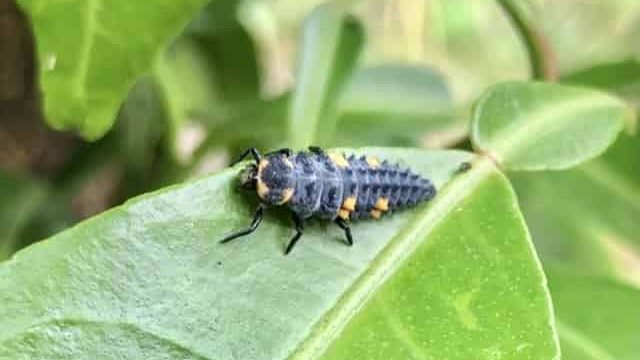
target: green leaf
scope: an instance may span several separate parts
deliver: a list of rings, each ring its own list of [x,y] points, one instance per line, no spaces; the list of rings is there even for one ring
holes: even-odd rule
[[[227,122],[211,128],[208,140],[212,146],[226,145],[230,148],[240,151],[244,151],[249,147],[256,147],[266,149],[271,149],[284,146],[286,134],[286,121],[288,101],[290,98],[287,94],[276,99],[265,101],[258,101],[252,104],[248,104],[241,108],[236,108],[233,114]]]
[[[181,109],[184,116],[196,116],[206,123],[212,121],[211,117],[219,116],[229,111],[229,107],[235,104],[255,100],[259,95],[260,81],[256,54],[253,41],[239,21],[240,0],[212,2],[192,21],[184,32],[172,45],[164,59],[169,75],[163,71],[159,72],[168,87],[176,87],[169,91],[172,97],[179,97]]]
[[[257,359],[313,358],[307,354],[334,356],[341,351],[351,353],[359,349],[344,344],[367,344],[367,359],[387,359],[389,354],[428,353],[437,358],[468,359],[470,352],[507,359],[535,358],[550,359],[558,356],[548,295],[544,279],[508,183],[486,159],[475,162],[471,170],[448,181],[461,162],[470,160],[470,154],[450,151],[433,152],[371,148],[361,151],[402,163],[431,178],[440,191],[432,203],[377,221],[354,223],[355,246],[345,247],[340,230],[333,225],[309,223],[301,242],[287,258],[281,252],[293,231],[287,217],[271,213],[254,235],[222,246],[215,240],[248,224],[255,203],[236,191],[239,166],[205,178],[142,196],[21,252],[0,266],[0,357],[93,358],[97,356],[116,358],[126,355],[149,358],[219,359],[224,358]],[[376,328],[388,322],[379,335],[353,338],[363,324]],[[381,306],[387,310],[376,315],[373,310]]]
[[[309,145],[324,145],[331,142],[337,121],[336,108],[339,94],[354,68],[364,40],[364,31],[361,24],[353,17],[346,15],[342,7],[333,3],[327,3],[317,7],[305,21],[301,43],[298,63],[297,82],[291,98],[289,113],[289,146],[293,148],[303,148]]]
[[[633,60],[622,61],[622,62],[602,64],[570,74],[562,78],[562,82],[567,83],[598,88],[614,93],[630,102],[636,109],[640,108],[640,62]],[[630,117],[627,123],[627,130],[630,134],[634,134],[637,129],[637,117]]]
[[[46,193],[44,185],[28,179],[20,179],[0,172],[0,202],[2,205],[0,208],[0,222],[2,225],[0,228],[0,260],[3,260],[11,255],[19,247],[21,230],[23,230],[42,202]]]
[[[556,270],[548,271],[549,281],[553,296],[557,317],[557,322],[562,350],[562,358],[566,360],[614,360],[637,359],[640,348],[638,337],[640,333],[640,291],[604,278],[594,277],[586,277]]]
[[[419,146],[424,134],[436,132],[441,133],[458,129],[458,133],[464,134],[467,120],[463,122],[453,115],[453,106],[449,89],[442,76],[431,68],[391,64],[379,66],[367,67],[356,70],[340,97],[339,104],[340,117],[338,126],[340,130],[336,135],[335,144],[343,146],[354,146],[370,144],[392,146]]]
[[[252,6],[250,2],[239,0],[215,1],[209,4],[189,26],[185,32],[184,37],[195,42],[195,46],[201,51],[202,60],[210,66],[209,76],[214,76],[214,79],[205,76],[205,80],[215,81],[218,90],[223,101],[230,103],[244,102],[249,98],[258,98],[260,89],[260,79],[254,42],[247,30],[241,25],[239,17],[242,6]],[[188,89],[189,84],[185,83],[183,88]]]
[[[369,359],[521,359],[525,358],[548,359],[559,358],[557,345],[553,335],[551,310],[547,307],[550,300],[544,290],[546,286],[522,219],[518,211],[514,195],[505,178],[492,171],[481,180],[475,178],[484,169],[476,169],[476,173],[450,187],[443,199],[456,192],[457,204],[434,203],[432,212],[406,226],[382,258],[376,261],[392,263],[403,259],[396,271],[374,294],[346,294],[346,301],[359,296],[369,297],[322,359],[364,358]],[[359,283],[367,284],[380,280],[366,273]],[[410,255],[402,254],[402,245],[416,249]],[[430,216],[441,217],[434,228]],[[390,255],[396,252],[400,253],[398,259]]]
[[[159,171],[169,170],[166,163],[159,170],[158,161],[169,162],[173,158],[163,155],[159,145],[163,139],[169,126],[169,113],[165,94],[155,78],[151,76],[142,76],[134,86],[122,106],[114,133],[119,149],[121,161],[124,165],[125,169],[126,193],[127,197],[152,189],[152,181]]]
[[[44,109],[48,123],[57,129],[75,129],[88,139],[97,139],[107,132],[115,120],[119,106],[138,76],[150,69],[156,56],[169,40],[178,33],[199,8],[208,1],[204,0],[173,1],[167,0],[100,2],[96,0],[75,1],[17,0],[31,18],[35,33],[40,67],[40,80],[44,98]]]
[[[637,236],[640,232],[640,226],[637,221],[640,216],[640,160],[640,135],[621,134],[615,144],[604,154],[578,167],[562,172],[511,175],[521,203],[523,211],[539,252],[545,265],[568,269],[585,274],[611,275],[638,283],[640,275],[629,263],[640,259],[640,240]],[[612,91],[634,103],[634,91],[640,78],[637,64],[630,61],[619,63],[601,65],[566,76],[562,80],[577,84],[595,86]],[[624,76],[619,75],[624,71]]]
[[[595,157],[605,151],[608,146],[614,142],[625,121],[633,112],[624,102],[611,95],[590,89],[543,83],[505,83],[490,88],[479,100],[475,106],[472,121],[472,140],[475,148],[489,155],[508,170],[528,170],[565,169]]]
[[[340,97],[339,108],[341,114],[370,114],[394,117],[419,117],[426,118],[448,112],[451,108],[452,99],[447,85],[442,75],[430,68],[395,64],[382,65],[362,68],[355,71]]]
[[[640,315],[636,305],[640,300],[640,292],[605,278],[613,276],[636,283],[640,277],[636,265],[639,258],[637,235],[640,231],[637,221],[640,211],[637,205],[640,198],[639,163],[640,137],[622,134],[611,148],[603,155],[568,171],[511,174],[524,214],[548,274],[555,307],[563,359],[635,359],[638,353],[637,336],[640,331]],[[621,77],[622,64],[592,68],[566,77],[564,81],[609,89],[633,101],[632,89],[635,76],[632,71]]]
[[[640,105],[640,63],[635,60],[625,60],[625,61],[603,64],[595,66],[567,75],[562,78],[563,83],[573,84],[583,86],[587,86],[604,89],[613,92],[622,97],[627,99],[632,102],[637,106]]]
[[[604,155],[569,171],[526,174],[513,174],[512,176],[524,213],[544,262],[552,265],[577,269],[584,273],[600,273],[617,274],[626,278],[635,277],[639,274],[630,273],[620,257],[620,251],[640,258],[640,225],[637,220],[640,216],[640,136],[629,136],[623,133],[614,145]]]
[[[217,148],[228,146],[236,141],[236,137],[230,138],[223,135],[229,127],[255,128],[253,117],[246,121],[243,113],[262,107],[264,101],[260,97],[260,75],[257,62],[258,56],[253,39],[244,25],[242,13],[252,11],[258,4],[252,1],[229,0],[211,2],[187,27],[183,34],[172,44],[155,69],[161,84],[166,94],[170,123],[168,138],[169,151],[177,155],[179,145],[177,139],[179,132],[184,129],[186,119],[197,121],[202,125]],[[283,135],[286,131],[280,127],[279,131]]]
[[[148,76],[140,78],[132,90],[123,105],[119,117],[118,133],[124,160],[129,168],[142,176],[150,171],[154,156],[154,150],[161,138],[167,125],[167,116],[165,102],[162,91],[154,78]]]

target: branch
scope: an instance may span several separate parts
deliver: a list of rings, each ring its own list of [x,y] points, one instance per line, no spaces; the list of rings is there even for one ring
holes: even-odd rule
[[[527,20],[525,15],[516,3],[519,0],[497,0],[498,3],[509,18],[521,38],[524,42],[527,50],[531,67],[531,75],[533,79],[552,81],[556,81],[558,77],[558,71],[555,56],[549,43],[540,30],[534,26],[532,22]]]

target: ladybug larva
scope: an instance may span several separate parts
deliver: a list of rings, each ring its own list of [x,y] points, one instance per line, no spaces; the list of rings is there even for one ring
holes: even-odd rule
[[[240,176],[241,188],[255,190],[260,202],[249,227],[226,237],[220,242],[224,243],[253,232],[261,224],[264,209],[273,206],[286,206],[290,210],[295,227],[296,233],[286,246],[285,255],[290,252],[303,233],[303,221],[312,217],[333,221],[344,231],[348,246],[353,244],[349,222],[353,220],[371,218],[377,219],[398,209],[406,208],[431,199],[435,196],[436,190],[432,182],[409,170],[390,164],[386,161],[380,162],[374,157],[359,157],[327,152],[317,147],[310,147],[309,151],[294,153],[289,149],[282,149],[262,156],[254,147],[245,151],[236,162],[251,154],[256,162],[245,167]]]

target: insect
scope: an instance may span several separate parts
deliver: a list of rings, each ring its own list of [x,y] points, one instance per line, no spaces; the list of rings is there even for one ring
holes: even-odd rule
[[[306,151],[295,153],[290,149],[281,149],[262,156],[255,147],[246,150],[234,164],[251,154],[255,161],[242,170],[240,177],[241,188],[256,191],[260,203],[248,228],[231,234],[221,240],[222,244],[256,231],[262,220],[264,210],[269,207],[278,206],[286,206],[290,210],[296,232],[287,245],[284,254],[289,254],[304,232],[304,221],[312,217],[335,222],[344,232],[347,244],[351,246],[353,242],[349,221],[370,218],[377,219],[398,209],[406,208],[431,199],[435,196],[436,190],[432,182],[409,170],[390,164],[386,161],[380,162],[374,157],[359,157],[327,152],[320,148],[312,146]]]

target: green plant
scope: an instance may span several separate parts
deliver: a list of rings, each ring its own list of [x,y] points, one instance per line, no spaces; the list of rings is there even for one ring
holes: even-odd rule
[[[394,64],[362,66],[360,56],[367,45],[364,27],[346,3],[326,2],[311,10],[302,26],[295,87],[272,97],[262,96],[258,48],[271,45],[270,14],[260,1],[163,1],[67,4],[40,0],[21,0],[17,2],[30,15],[36,38],[46,119],[53,127],[72,129],[93,143],[82,144],[81,154],[58,179],[49,182],[2,177],[1,199],[17,211],[0,212],[7,226],[0,249],[10,258],[0,265],[0,358],[363,359],[559,359],[609,359],[633,359],[640,349],[636,337],[640,336],[638,274],[630,274],[638,255],[638,136],[633,134],[640,69],[635,61],[608,64],[559,78],[543,36],[516,1],[498,1],[524,39],[530,55],[532,81],[501,82],[485,89],[468,115],[461,116],[444,78],[428,67]],[[240,165],[204,177],[197,172],[211,154],[254,146],[274,149],[284,144],[299,149],[314,144],[393,159],[433,179],[440,192],[432,202],[381,221],[353,224],[355,245],[349,249],[340,242],[342,234],[331,226],[313,224],[290,257],[281,254],[291,231],[287,219],[274,211],[254,235],[223,246],[215,240],[247,223],[255,203],[238,191],[235,181]],[[70,223],[68,202],[93,172],[116,168],[120,175],[125,203],[15,253],[30,226],[47,234]],[[422,137],[452,133],[463,133],[462,149],[420,150]],[[204,136],[189,158],[181,154],[182,134],[194,125]],[[456,175],[457,166],[468,160],[472,165],[470,171]]]

